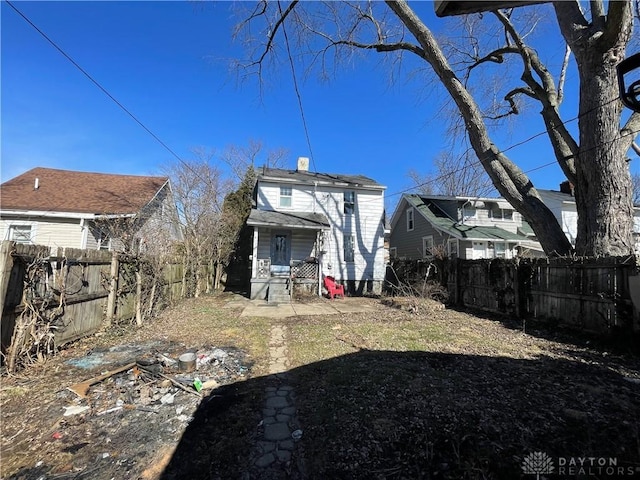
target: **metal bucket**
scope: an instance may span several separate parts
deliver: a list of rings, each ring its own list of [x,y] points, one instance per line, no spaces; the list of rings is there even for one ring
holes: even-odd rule
[[[180,370],[184,372],[191,372],[195,370],[196,366],[196,354],[191,352],[181,354],[178,360],[178,365]]]

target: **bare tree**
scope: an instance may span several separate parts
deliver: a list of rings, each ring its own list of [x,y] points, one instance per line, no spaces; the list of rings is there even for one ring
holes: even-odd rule
[[[640,206],[640,174],[638,173],[634,173],[636,174],[632,174],[632,178],[633,198],[633,202],[634,206]]]
[[[165,172],[171,179],[173,192],[178,208],[178,220],[182,225],[184,236],[182,251],[185,267],[183,279],[184,296],[198,296],[220,287],[223,274],[231,259],[238,256],[238,242],[251,206],[251,196],[255,179],[254,166],[256,162],[265,162],[272,166],[282,166],[288,156],[285,149],[267,150],[260,141],[250,141],[247,146],[228,146],[220,154],[213,150],[202,148],[193,148],[193,160],[173,163],[165,168]]]
[[[529,177],[493,140],[490,129],[502,117],[519,113],[523,98],[539,105],[541,117],[558,163],[567,178],[575,185],[577,210],[579,215],[576,251],[583,255],[626,255],[633,251],[632,227],[631,178],[624,158],[640,128],[640,114],[632,114],[622,124],[622,104],[618,99],[616,65],[624,56],[633,28],[632,0],[609,2],[594,0],[589,3],[590,11],[584,11],[579,1],[553,2],[556,20],[567,46],[558,45],[566,64],[569,49],[574,56],[580,81],[578,135],[575,139],[560,116],[559,105],[563,99],[564,65],[557,81],[536,50],[528,45],[528,38],[536,25],[519,23],[518,16],[525,8],[484,14],[477,26],[493,21],[501,33],[499,42],[493,35],[489,46],[481,44],[481,36],[471,38],[470,64],[451,64],[433,33],[406,1],[364,2],[269,2],[264,0],[257,3],[239,26],[239,31],[247,32],[252,49],[245,71],[262,75],[268,59],[277,61],[281,52],[290,58],[290,49],[298,46],[299,58],[306,57],[323,72],[328,72],[344,61],[352,61],[356,53],[369,51],[383,53],[399,64],[406,53],[427,64],[456,107],[473,150],[496,188],[530,223],[547,254],[569,254],[573,249],[553,214],[544,204]],[[506,106],[499,115],[497,102],[484,106],[483,95],[474,93],[471,71],[503,64],[518,61],[521,84],[512,86],[502,97],[501,104]],[[482,83],[487,84],[489,80],[483,76]],[[250,36],[258,31],[263,35]]]
[[[414,182],[418,191],[423,194],[428,195],[433,194],[453,196],[474,196],[483,197],[490,196],[495,190],[488,176],[471,151],[467,151],[460,157],[455,156],[450,152],[441,152],[434,160],[434,171],[426,175],[422,175],[414,170],[410,171],[408,175]]]
[[[182,226],[184,237],[182,252],[184,260],[183,296],[197,296],[210,290],[212,283],[206,272],[216,259],[215,242],[223,233],[222,208],[224,197],[233,188],[233,183],[224,177],[222,170],[213,163],[213,153],[199,149],[194,152],[195,159],[172,164],[165,168],[165,173],[171,178],[173,191],[178,209],[178,219]]]

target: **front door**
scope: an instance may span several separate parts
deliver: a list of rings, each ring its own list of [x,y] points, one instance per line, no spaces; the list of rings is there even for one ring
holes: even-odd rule
[[[278,232],[273,234],[271,244],[271,272],[275,275],[288,275],[290,268],[290,237],[289,233]]]

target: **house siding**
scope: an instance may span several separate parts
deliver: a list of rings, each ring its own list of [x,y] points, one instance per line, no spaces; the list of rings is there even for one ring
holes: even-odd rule
[[[324,214],[329,220],[331,227],[324,235],[324,254],[320,256],[323,274],[332,276],[341,281],[356,280],[372,280],[383,281],[385,272],[384,255],[384,229],[383,225],[384,205],[384,195],[381,189],[372,190],[349,187],[342,187],[323,185],[299,185],[282,182],[260,180],[257,189],[257,208],[266,210],[315,212]],[[353,235],[355,239],[354,262],[344,262],[344,235]],[[355,212],[349,215],[344,214],[344,194],[347,190],[355,192]],[[279,206],[280,186],[291,187],[291,206],[284,208]],[[306,246],[300,250],[295,250],[299,243],[292,236],[292,259],[301,260],[310,255]],[[270,243],[262,243],[263,230],[259,231],[258,253],[259,258],[270,253]],[[298,235],[299,231],[293,230],[293,235]]]
[[[398,205],[392,219],[390,247],[395,249],[396,257],[413,260],[423,259],[423,237],[432,236],[434,247],[443,246],[448,255],[448,240],[457,238],[435,227],[403,196]],[[437,206],[445,215],[449,216],[452,227],[456,222],[465,223],[469,226],[498,227],[507,232],[518,234],[518,228],[522,226],[522,216],[509,207],[503,209],[513,211],[512,219],[505,220],[490,217],[490,210],[507,202],[502,199],[484,199],[470,200],[463,198],[440,198],[426,197],[432,204]],[[488,238],[481,240],[472,240],[458,239],[458,257],[464,259],[491,258],[496,257],[496,244],[503,244],[504,258],[511,258],[516,255],[517,240],[510,240],[506,242],[497,238]],[[409,208],[414,208],[414,228],[411,232],[407,230],[405,211]],[[465,208],[466,215],[463,222],[462,211],[463,207],[470,206],[475,202],[474,215],[469,217],[469,209]]]
[[[32,225],[32,243],[36,244],[47,245],[53,248],[64,247],[79,248],[83,248],[82,242],[83,238],[83,228],[80,224],[80,219],[72,219],[58,218],[51,220],[38,217],[31,218],[9,217],[5,216],[0,219],[0,227],[3,239],[9,239],[9,229],[11,225]]]
[[[407,230],[406,219],[406,210],[412,208],[403,197],[399,208],[399,212],[396,223],[392,225],[390,240],[390,248],[396,248],[396,256],[399,258],[416,260],[423,258],[422,245],[422,239],[426,236],[433,236],[434,246],[444,245],[445,247],[450,236],[446,236],[440,231],[436,229],[414,208],[414,228],[411,232]]]

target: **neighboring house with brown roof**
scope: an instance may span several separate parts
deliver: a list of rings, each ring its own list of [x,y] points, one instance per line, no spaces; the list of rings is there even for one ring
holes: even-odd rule
[[[0,185],[0,234],[3,240],[70,248],[118,250],[139,245],[141,249],[151,250],[161,243],[165,244],[182,239],[176,208],[168,177],[162,177],[107,174],[62,170],[37,167]]]

